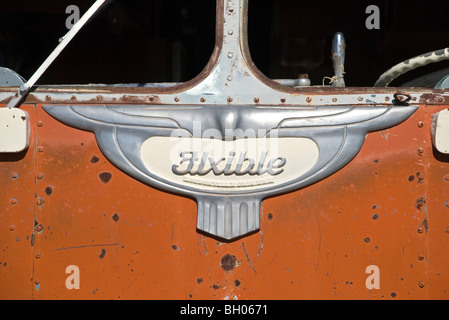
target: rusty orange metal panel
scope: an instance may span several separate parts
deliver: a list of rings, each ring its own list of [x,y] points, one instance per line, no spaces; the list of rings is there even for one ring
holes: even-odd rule
[[[31,142],[28,151],[17,154],[0,154],[0,183],[2,191],[0,197],[0,289],[0,299],[28,299],[32,297],[34,292],[32,283],[34,259],[33,258],[35,239],[38,232],[34,219],[35,209],[35,169],[35,143]],[[25,105],[21,108],[28,113],[31,120],[35,125],[35,108],[31,105]],[[34,134],[34,125],[31,129],[32,137]]]
[[[2,163],[2,182],[7,191],[2,194],[1,285],[3,298],[64,299],[384,299],[446,299],[448,286],[447,255],[443,249],[449,242],[447,157],[438,156],[433,150],[430,135],[430,116],[446,106],[422,106],[408,121],[388,130],[369,134],[359,155],[345,167],[330,177],[307,188],[263,201],[260,231],[238,240],[224,242],[195,231],[196,221],[196,204],[193,200],[157,190],[134,180],[109,163],[97,146],[94,134],[69,127],[56,121],[38,106],[32,127],[36,148],[32,147],[21,157]],[[80,290],[68,289],[66,267],[76,265],[80,271]],[[368,289],[366,268],[371,265],[378,266],[380,271],[380,289]],[[31,115],[35,109],[29,105],[26,109]],[[19,176],[16,180],[12,178],[13,171]]]

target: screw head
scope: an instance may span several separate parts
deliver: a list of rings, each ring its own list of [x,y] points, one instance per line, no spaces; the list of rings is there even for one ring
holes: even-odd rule
[[[425,283],[422,281],[420,281],[419,280],[418,285],[420,288],[424,288],[425,287]]]
[[[41,197],[40,197],[36,200],[36,204],[38,205],[42,205],[44,202],[43,198]]]

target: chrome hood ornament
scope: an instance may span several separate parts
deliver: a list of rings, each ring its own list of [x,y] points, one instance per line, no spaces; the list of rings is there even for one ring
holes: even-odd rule
[[[198,206],[197,230],[224,239],[234,239],[260,229],[260,204],[263,199],[309,186],[331,175],[342,168],[356,156],[362,147],[367,133],[392,127],[404,121],[416,111],[417,106],[370,105],[350,98],[336,106],[326,94],[310,98],[300,90],[287,88],[263,76],[255,67],[250,58],[247,47],[245,19],[248,0],[224,0],[217,5],[217,44],[210,62],[201,75],[187,83],[151,92],[157,99],[147,104],[115,104],[43,105],[44,109],[55,118],[68,125],[95,133],[98,144],[105,156],[121,170],[139,181],[157,188],[196,199]]]

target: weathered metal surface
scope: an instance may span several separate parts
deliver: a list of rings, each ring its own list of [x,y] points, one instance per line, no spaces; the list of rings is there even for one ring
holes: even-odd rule
[[[31,123],[31,145],[25,153],[0,155],[0,179],[3,191],[0,197],[0,298],[45,299],[375,299],[447,299],[449,282],[446,247],[449,243],[448,197],[449,181],[449,158],[433,149],[431,137],[432,115],[448,107],[448,96],[445,90],[397,88],[371,88],[287,87],[264,76],[256,67],[250,58],[246,36],[247,20],[247,1],[217,1],[217,43],[209,63],[197,78],[181,84],[139,87],[131,86],[60,86],[35,88],[20,108],[28,112]],[[365,142],[354,160],[325,179],[318,179],[308,187],[264,200],[261,205],[260,226],[249,235],[230,241],[218,239],[197,229],[197,206],[193,200],[149,187],[121,171],[105,157],[94,134],[67,126],[44,111],[62,105],[122,105],[133,111],[140,106],[171,106],[221,106],[225,109],[276,107],[283,111],[301,106],[315,110],[323,108],[327,111],[349,105],[367,111],[419,107],[405,122],[384,130],[368,133]],[[367,286],[368,270],[373,266],[379,270],[379,288]],[[0,91],[1,107],[6,106],[17,90],[10,87]],[[72,268],[79,269],[78,289],[68,285]],[[363,137],[368,129],[358,132]],[[308,116],[305,122],[315,120]]]
[[[443,110],[443,106],[423,106],[406,122],[388,130],[369,134],[361,151],[354,161],[329,178],[302,190],[264,201],[261,216],[263,228],[249,236],[226,244],[196,231],[196,205],[194,201],[152,189],[130,178],[108,162],[98,148],[93,134],[68,127],[56,121],[38,106],[33,124],[32,140],[37,142],[24,156],[6,161],[2,158],[2,184],[7,191],[2,193],[0,272],[2,298],[66,299],[364,299],[446,299],[449,278],[445,248],[449,243],[447,211],[448,158],[433,151],[430,136],[431,114]],[[368,265],[377,265],[380,270],[380,289],[367,289],[365,282],[368,276],[365,272]],[[66,289],[65,282],[68,276],[65,271],[71,264],[80,268],[80,289]],[[33,116],[33,107],[24,107]],[[14,171],[19,178],[11,178]]]

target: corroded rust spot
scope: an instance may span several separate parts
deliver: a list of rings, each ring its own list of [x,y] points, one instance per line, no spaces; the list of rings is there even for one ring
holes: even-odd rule
[[[105,249],[101,249],[101,252],[99,256],[100,259],[103,259],[106,254],[106,250]]]
[[[99,179],[100,177],[101,182],[106,184],[107,183],[111,180],[112,176],[112,174],[108,172],[104,172],[99,174]]]
[[[117,223],[119,220],[119,216],[116,212],[112,217],[113,220]]]
[[[221,265],[222,269],[228,272],[234,269],[236,265],[237,261],[236,257],[233,255],[227,254],[221,258]]]
[[[426,202],[426,199],[423,197],[421,197],[417,199],[416,202],[415,207],[420,210],[421,210],[422,207],[425,206]]]
[[[96,156],[93,156],[90,161],[90,162],[94,164],[95,163],[99,162],[100,159]]]
[[[47,196],[50,196],[51,195],[53,191],[51,187],[49,186],[45,188],[45,192]]]

